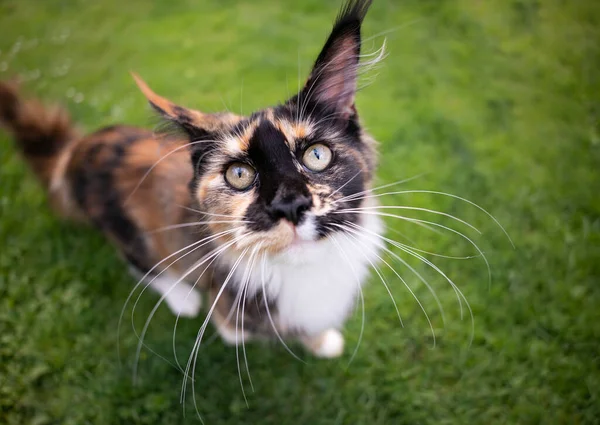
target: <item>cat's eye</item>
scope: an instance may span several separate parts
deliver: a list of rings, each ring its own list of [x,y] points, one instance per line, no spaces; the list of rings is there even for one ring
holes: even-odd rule
[[[309,169],[313,171],[318,172],[323,171],[330,163],[332,159],[332,151],[328,147],[323,144],[318,143],[312,145],[304,152],[302,160],[305,166]]]
[[[253,167],[247,164],[236,162],[229,166],[225,173],[225,178],[228,184],[234,188],[238,190],[244,190],[250,187],[253,183],[255,179],[256,173]]]

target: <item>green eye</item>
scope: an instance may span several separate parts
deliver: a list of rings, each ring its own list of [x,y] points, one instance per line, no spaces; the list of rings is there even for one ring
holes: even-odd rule
[[[305,166],[311,170],[316,172],[323,171],[330,163],[332,159],[332,153],[330,149],[326,146],[322,144],[318,143],[310,146],[304,153],[303,158],[303,162]]]
[[[251,186],[255,179],[256,173],[254,169],[250,165],[238,162],[230,165],[225,173],[225,178],[228,184],[234,188],[238,190],[242,190],[246,189]]]

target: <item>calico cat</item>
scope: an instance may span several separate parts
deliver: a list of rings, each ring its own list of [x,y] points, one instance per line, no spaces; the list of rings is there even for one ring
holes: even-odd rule
[[[118,124],[87,135],[80,135],[63,109],[43,107],[37,100],[23,100],[14,84],[0,83],[0,120],[16,140],[17,146],[48,191],[50,203],[63,216],[92,223],[116,246],[141,281],[157,292],[175,314],[192,318],[200,312],[202,292],[210,301],[204,329],[209,317],[225,342],[235,344],[255,338],[297,339],[316,356],[335,357],[343,353],[344,341],[340,329],[354,306],[370,266],[377,260],[383,226],[378,216],[355,213],[369,202],[360,196],[370,190],[376,166],[376,142],[362,129],[355,103],[361,44],[361,25],[372,0],[348,0],[343,6],[302,90],[284,103],[244,116],[227,113],[209,114],[179,106],[153,92],[135,73],[132,77],[158,114],[180,130],[179,137],[162,137],[144,129]]]

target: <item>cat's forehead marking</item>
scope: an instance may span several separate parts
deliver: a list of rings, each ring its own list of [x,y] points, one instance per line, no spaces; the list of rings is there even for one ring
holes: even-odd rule
[[[257,119],[236,127],[233,132],[225,137],[224,144],[226,153],[232,156],[237,156],[243,153],[247,152],[252,137],[258,125]]]
[[[285,135],[288,144],[291,150],[296,150],[296,140],[301,139],[310,138],[313,133],[313,127],[310,121],[292,121],[285,119],[275,119],[274,126]]]
[[[309,138],[315,134],[315,125],[311,120],[307,119],[297,120],[291,117],[282,117],[277,114],[275,110],[270,108],[262,111],[249,119],[243,121],[239,121],[231,133],[225,136],[223,141],[224,151],[227,155],[236,156],[243,154],[247,154],[250,147],[251,141],[256,135],[262,125],[269,124],[280,132],[284,137],[284,139],[290,150],[294,151],[296,148],[296,140]]]

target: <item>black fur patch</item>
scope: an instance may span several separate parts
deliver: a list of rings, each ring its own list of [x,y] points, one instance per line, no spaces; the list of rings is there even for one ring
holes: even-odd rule
[[[84,160],[72,175],[74,197],[79,206],[91,219],[96,226],[120,242],[127,258],[135,267],[141,270],[145,269],[144,265],[147,260],[147,252],[145,244],[138,228],[126,213],[122,203],[125,198],[118,191],[114,176],[115,172],[122,164],[128,149],[132,144],[141,139],[139,133],[130,131],[125,127],[116,126],[103,129],[94,135],[99,138],[87,152]],[[102,136],[119,138],[110,144],[102,141]]]
[[[267,230],[274,226],[282,216],[286,215],[283,211],[286,205],[293,205],[306,199],[310,199],[310,193],[307,186],[307,178],[298,171],[291,152],[284,135],[268,120],[261,120],[250,141],[248,152],[248,156],[256,168],[259,177],[258,192],[258,198],[249,208],[246,214],[249,220],[253,222],[253,230]],[[292,221],[299,222],[304,211],[299,211],[298,216],[294,215]]]

